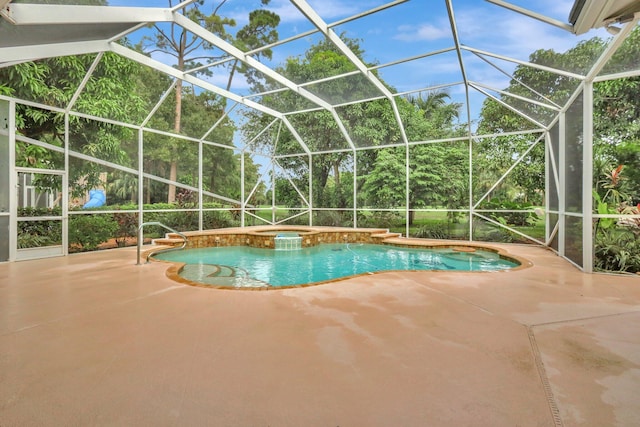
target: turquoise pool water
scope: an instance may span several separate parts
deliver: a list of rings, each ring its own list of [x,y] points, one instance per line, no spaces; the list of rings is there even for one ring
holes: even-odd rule
[[[204,248],[169,252],[156,255],[156,259],[187,263],[181,274],[186,279],[204,284],[235,287],[286,286],[299,285],[330,280],[353,275],[391,270],[439,270],[462,271],[497,271],[517,267],[518,263],[503,259],[492,251],[458,252],[450,248],[430,248],[418,249],[369,244],[325,244],[294,251],[281,251],[241,246]]]

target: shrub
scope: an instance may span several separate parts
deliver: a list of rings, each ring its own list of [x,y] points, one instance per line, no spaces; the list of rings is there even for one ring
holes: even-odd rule
[[[18,222],[18,248],[30,248],[54,245],[60,245],[62,240],[62,224],[61,220],[37,220],[33,221],[22,221]],[[29,207],[18,209],[18,217],[61,216],[61,208],[36,208]]]
[[[640,240],[631,232],[613,228],[613,229],[602,230],[596,235],[594,257],[594,265],[595,269],[603,271],[620,272],[628,272],[635,273],[640,272]]]
[[[352,226],[353,224],[351,217],[349,212],[349,219],[345,218],[342,212],[336,211],[317,211],[315,214],[314,224],[320,226],[330,226],[339,227]]]
[[[365,212],[367,211],[358,213],[358,226],[368,228],[385,228],[389,229],[397,225],[401,220],[401,215],[397,212]]]
[[[137,233],[138,221],[137,214],[133,213],[116,213],[112,215],[118,226],[115,237],[118,247],[123,247],[126,243],[126,239],[129,237],[136,237]]]
[[[114,220],[112,215],[100,214],[95,215],[75,215],[70,218],[69,223],[69,241],[70,245],[75,245],[83,251],[88,251],[97,249],[99,245],[107,241],[115,235],[118,229],[118,222]]]
[[[230,211],[203,211],[203,229],[211,229],[224,228],[233,226],[233,221],[229,212]]]
[[[443,223],[434,223],[436,224],[431,224],[420,227],[415,233],[415,237],[421,238],[438,239],[450,239],[451,235],[449,227]]]
[[[507,225],[518,226],[524,226],[531,225],[537,221],[537,216],[531,212],[488,212],[487,216],[497,221],[503,220]],[[506,200],[494,200],[483,203],[482,208],[484,210],[528,210],[533,209],[531,205],[514,202]]]

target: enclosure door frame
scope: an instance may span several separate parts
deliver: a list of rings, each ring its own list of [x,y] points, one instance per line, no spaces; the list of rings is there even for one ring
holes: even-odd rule
[[[15,167],[14,174],[16,189],[14,200],[14,208],[12,214],[12,223],[11,227],[12,241],[15,242],[10,259],[17,261],[62,256],[68,255],[68,215],[67,207],[68,199],[65,195],[68,188],[68,179],[66,171],[60,170],[41,169],[33,168]],[[31,194],[20,186],[20,175],[33,174],[61,176],[60,201],[61,211],[60,215],[52,215],[21,217],[18,216],[18,209],[20,194]],[[60,221],[61,241],[59,245],[54,245],[29,248],[19,248],[19,241],[18,237],[19,223],[37,222],[38,221]]]

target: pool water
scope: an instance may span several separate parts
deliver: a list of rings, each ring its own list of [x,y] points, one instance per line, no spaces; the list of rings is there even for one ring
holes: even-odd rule
[[[187,263],[181,274],[185,279],[204,284],[235,287],[288,286],[307,284],[337,279],[349,276],[391,270],[438,270],[461,271],[497,271],[518,267],[518,263],[501,258],[498,254],[490,251],[459,252],[449,248],[429,248],[419,249],[370,244],[325,244],[294,251],[280,251],[242,246],[216,247],[168,252],[156,255],[155,259]]]

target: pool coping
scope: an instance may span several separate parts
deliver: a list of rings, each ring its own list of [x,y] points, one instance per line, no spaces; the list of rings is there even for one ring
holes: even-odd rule
[[[409,248],[451,248],[460,252],[479,249],[491,251],[499,255],[503,259],[520,263],[517,267],[495,271],[456,271],[455,273],[467,274],[472,273],[506,273],[518,271],[533,266],[532,262],[520,256],[514,255],[503,249],[489,245],[474,242],[458,241],[436,241],[428,239],[401,237],[399,233],[391,233],[387,230],[383,229],[289,226],[257,226],[253,227],[206,230],[199,232],[188,232],[184,233],[187,239],[202,236],[212,237],[229,236],[265,236],[275,240],[276,234],[266,234],[267,232],[284,231],[295,231],[305,233],[305,237],[324,233],[345,235],[353,232],[356,237],[363,234],[369,234],[370,238],[376,240],[367,242],[351,241],[319,242],[304,247],[316,246],[320,244],[335,243],[368,243]],[[155,239],[154,244],[159,245],[144,252],[144,256],[154,262],[161,262],[171,264],[166,271],[166,276],[173,281],[186,285],[211,289],[226,290],[257,291],[270,291],[301,288],[323,285],[363,276],[395,272],[439,272],[443,270],[385,270],[373,272],[369,272],[316,282],[282,286],[249,287],[216,285],[197,282],[185,278],[179,275],[186,263],[161,260],[153,258],[153,254],[164,249],[175,247],[177,243],[170,233],[165,239]],[[223,246],[241,246],[262,247],[275,250],[272,246],[259,246],[226,244]],[[187,245],[186,249],[203,248],[212,246],[191,246]],[[178,241],[182,245],[182,238]],[[248,243],[250,239],[243,239]]]

